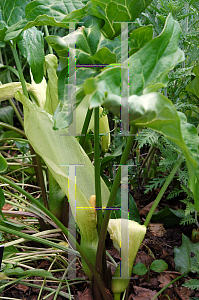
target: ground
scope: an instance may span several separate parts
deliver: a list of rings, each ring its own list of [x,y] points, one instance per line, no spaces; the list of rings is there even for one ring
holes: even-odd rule
[[[168,269],[160,274],[150,270],[149,281],[146,275],[142,276],[134,275],[131,280],[127,300],[149,300],[153,298],[159,290],[181,274],[175,270],[174,255],[174,247],[180,247],[182,240],[182,233],[191,238],[192,229],[197,227],[194,224],[185,226],[177,225],[165,228],[163,224],[157,225],[156,223],[155,228],[152,224],[147,231],[144,241],[139,250],[135,263],[141,262],[148,266],[151,264],[154,259],[163,259],[168,265]],[[183,278],[168,287],[159,297],[159,299],[164,300],[168,299],[173,300],[188,300],[192,297],[199,297],[199,293],[181,286],[187,278],[197,278],[190,272],[191,277]],[[27,300],[34,300],[38,299],[39,289],[17,284],[6,289],[1,293],[2,299],[11,299],[11,298]],[[73,295],[75,296],[75,300],[93,300],[91,293],[91,288],[88,280],[70,287]],[[150,199],[143,201],[137,199],[136,202],[141,213],[141,221],[143,221],[151,202]],[[108,251],[114,257],[116,261],[119,261],[119,253],[112,247],[112,242],[107,234],[106,244]],[[170,201],[167,205],[174,209],[181,206],[180,202],[177,198],[176,201]],[[38,266],[38,268],[48,268],[49,262],[42,260]],[[50,300],[54,298],[54,294],[46,298],[47,292],[43,291],[41,299],[45,298],[45,299]],[[166,203],[164,198],[162,202],[158,209],[158,211],[162,209]],[[77,276],[81,277],[84,276],[83,272],[78,268]],[[58,295],[57,300],[67,299]],[[37,282],[38,278],[35,278],[34,284],[42,283]],[[66,288],[64,292],[68,292]],[[112,273],[115,271],[111,269]]]

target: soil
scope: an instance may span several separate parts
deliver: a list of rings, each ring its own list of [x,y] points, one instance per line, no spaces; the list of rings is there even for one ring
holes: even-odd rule
[[[127,300],[149,300],[153,298],[160,289],[167,285],[170,282],[182,274],[175,270],[174,255],[174,247],[180,247],[182,240],[182,234],[186,235],[190,240],[192,231],[197,225],[190,225],[182,226],[178,225],[167,227],[165,228],[164,224],[156,225],[158,224],[149,227],[142,245],[139,250],[135,263],[142,262],[148,267],[154,259],[163,259],[168,265],[168,269],[160,274],[150,270],[149,280],[146,275],[142,276],[134,275],[130,282]],[[173,300],[188,300],[192,297],[199,297],[199,291],[190,290],[181,285],[189,278],[196,278],[196,274],[190,273],[188,274],[190,275],[177,281],[166,289],[157,299],[164,300],[170,299]],[[39,289],[26,286],[20,284],[16,284],[4,290],[1,294],[0,299],[12,299],[10,298],[29,300],[34,300],[38,299]],[[94,300],[92,296],[91,287],[89,281],[83,281],[83,282],[70,287],[75,300]],[[142,214],[141,219],[142,223],[149,208],[150,204],[154,197],[149,196],[146,201],[135,198],[139,210]],[[106,244],[108,251],[114,258],[119,263],[119,252],[112,246],[112,242],[107,234]],[[174,201],[172,200],[169,204],[172,209],[182,208],[178,198]],[[48,261],[42,260],[37,267],[47,269],[50,265]],[[84,277],[84,274],[80,266],[80,262],[77,265],[77,277]],[[169,203],[164,198],[161,204],[157,209],[160,210]],[[40,299],[43,299],[49,292],[44,291]],[[54,298],[54,294],[44,299],[50,300]],[[67,299],[58,295],[57,300]],[[39,278],[35,278],[34,284],[39,284],[37,280]],[[64,274],[62,273],[56,275],[61,277]],[[63,292],[67,292],[67,288],[62,290]],[[110,272],[114,272],[113,266]]]

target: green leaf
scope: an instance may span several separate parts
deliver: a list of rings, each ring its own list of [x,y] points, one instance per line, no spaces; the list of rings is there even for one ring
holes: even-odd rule
[[[129,38],[129,56],[130,56],[141,49],[142,48],[153,38],[153,26],[151,25],[147,25],[149,26],[144,26],[136,29],[132,32],[130,33]]]
[[[6,219],[4,216],[5,220],[0,220],[0,225],[1,225],[14,230],[21,231],[25,226],[26,225],[18,224],[8,221],[5,221]]]
[[[137,263],[133,268],[132,272],[134,273],[132,274],[136,274],[142,276],[140,275],[144,275],[148,272],[148,268],[142,263]]]
[[[0,152],[0,173],[2,173],[6,171],[8,166],[7,167],[7,162],[1,154]]]
[[[7,26],[7,27],[12,25],[20,21],[25,18],[25,9],[26,5],[31,1],[29,0],[22,0],[10,1],[0,0],[0,7],[2,19],[5,23]]]
[[[33,21],[29,21],[26,19],[22,20],[8,28],[8,29],[4,35],[4,41],[7,41],[15,39],[24,31],[35,26],[40,26],[47,25],[51,26],[64,27],[68,28],[68,23],[61,23],[55,20],[55,18],[47,16],[48,15],[40,15]],[[0,39],[1,37],[1,30],[0,32]]]
[[[28,277],[32,276],[43,277],[53,277],[52,273],[48,271],[41,269],[32,269],[25,271],[20,267],[16,267],[15,269],[9,269],[4,271],[5,275],[9,277],[16,276],[20,278],[21,277]]]
[[[95,67],[93,68],[84,68],[78,67],[76,71],[76,85],[78,86],[84,83],[87,78],[93,77],[97,75],[97,72]]]
[[[140,95],[151,92],[158,91],[158,89],[166,85],[168,72],[178,63],[184,60],[184,54],[177,45],[180,33],[180,27],[178,23],[174,21],[171,15],[169,15],[166,21],[165,27],[160,35],[149,42],[140,50],[126,60],[124,66],[119,67],[113,66],[105,69],[101,74],[96,77],[98,80],[98,88],[96,92],[94,92],[91,98],[91,107],[93,107],[101,104],[105,91],[108,91],[111,97],[118,99],[115,95],[120,96],[120,79],[122,75],[127,79],[123,81],[124,86],[128,86],[127,80],[129,79],[129,95]],[[129,65],[129,78],[128,76],[128,64]],[[85,80],[85,89],[87,84]]]
[[[167,98],[160,94],[151,92],[165,85],[168,71],[177,63],[184,59],[183,52],[179,49],[177,44],[180,32],[179,24],[169,14],[164,29],[160,35],[151,41],[127,60],[125,64],[129,63],[129,84],[130,88],[129,107],[129,120],[130,124],[139,127],[147,127],[157,131],[176,143],[181,149],[186,159],[189,171],[189,186],[193,193],[196,209],[199,210],[199,196],[198,192],[199,176],[199,169],[196,157],[192,150],[187,147],[190,143],[192,149],[194,144],[189,141],[196,139],[195,151],[198,152],[198,136],[196,130],[192,127],[191,129],[181,121],[173,104]],[[108,68],[95,78],[97,84],[97,88],[90,96],[90,107],[105,106],[114,114],[119,115],[122,108],[120,92],[120,73],[128,75],[128,67],[114,67]],[[191,136],[187,145],[182,135],[188,135],[182,131],[186,128]],[[122,83],[124,87],[128,86],[127,81]],[[87,89],[87,79],[84,85],[86,91]],[[139,97],[136,95],[143,95]]]
[[[112,41],[108,39],[104,36],[100,30],[102,25],[97,18],[91,17],[90,19],[86,19],[83,26],[79,28],[73,32],[62,38],[57,36],[50,36],[46,37],[47,41],[60,57],[65,57],[68,61],[68,47],[72,52],[74,48],[76,51],[76,64],[95,64],[95,60],[100,63],[105,64],[110,63],[114,63],[118,61],[120,57],[120,50],[121,44],[120,40],[116,38],[116,39]]]
[[[74,20],[79,21],[86,15],[91,15],[96,17],[105,21],[105,25],[103,26],[102,30],[108,39],[112,39],[119,34],[121,29],[121,25],[116,23],[114,25],[113,22],[130,22],[135,20],[140,14],[153,0],[135,0],[127,2],[122,0],[117,0],[113,1],[105,0],[103,2],[98,0],[89,1],[85,7],[69,14],[63,21],[64,22]]]
[[[22,87],[20,82],[11,82],[13,83],[9,83],[1,85],[0,86],[0,101],[7,100],[11,98],[14,98],[14,93],[17,91],[21,91],[22,93]],[[27,83],[26,86],[28,91],[35,91],[34,87],[30,84]]]
[[[139,97],[134,95],[134,96],[129,97],[129,120],[130,124],[139,127],[147,127],[152,129],[164,135],[169,139],[173,141],[181,148],[182,152],[186,159],[188,167],[189,173],[189,186],[193,193],[196,209],[199,210],[199,196],[198,192],[199,176],[199,167],[194,153],[189,150],[192,150],[188,148],[189,144],[182,138],[183,125],[181,129],[181,122],[177,112],[174,106],[171,101],[162,95],[157,93],[151,93]],[[120,114],[120,99],[117,98],[114,102],[112,96],[111,99],[107,97],[103,104],[104,106],[108,108],[114,113]],[[192,126],[191,128],[189,140],[196,140],[196,146],[199,150],[198,144],[199,145],[197,132],[196,128],[194,131]]]
[[[167,206],[166,205],[163,209],[158,212],[154,213],[152,219],[153,222],[157,222],[161,220],[165,225],[166,226],[172,226],[178,224],[179,224],[180,220],[184,217],[184,212],[182,212],[178,210],[174,210],[170,208]]]
[[[129,201],[129,220],[132,220],[140,224],[140,215],[136,204],[131,194],[129,192],[128,198],[130,199],[125,199]],[[117,195],[115,200],[114,205],[113,207],[118,209],[119,207],[120,209],[120,210],[113,210],[111,213],[111,219],[117,219],[121,218],[121,194],[121,189],[118,189]]]
[[[35,28],[37,27],[33,27],[33,28],[28,29],[21,34],[17,41],[18,46],[22,54],[27,60],[30,66],[32,74],[33,74],[33,78],[36,83],[40,83],[42,81],[44,74],[44,48],[43,33],[40,31]]]
[[[82,2],[79,0],[71,1],[73,0],[57,0],[56,2],[53,0],[45,0],[45,2],[42,0],[37,0],[30,2],[26,7],[25,12],[26,10],[26,18],[30,21],[34,21],[39,15],[43,15],[46,14],[51,17],[54,17],[56,21],[57,21],[61,22],[64,18],[67,15],[71,12],[78,9],[82,8],[84,6]]]
[[[21,135],[13,131],[6,131],[2,133],[1,138],[2,139],[8,138],[12,140],[14,140],[14,138],[21,138]]]
[[[189,279],[191,280],[187,280],[184,284],[181,285],[183,286],[193,290],[194,289],[199,290],[199,280],[197,279]],[[198,300],[199,298],[197,297],[192,297],[193,300]]]
[[[24,140],[18,141],[19,140],[16,141],[15,139],[15,143],[18,149],[24,154],[28,152],[29,150],[29,144],[27,140],[22,141]]]
[[[1,187],[0,188],[0,210],[1,210],[5,203],[5,198],[4,193]],[[0,167],[1,165],[1,157],[2,157],[0,153]]]
[[[4,248],[3,256],[3,260],[5,260],[13,256],[17,253],[17,249],[13,246],[9,246]]]
[[[116,54],[111,52],[108,48],[104,47],[101,47],[103,48],[99,49],[95,55],[91,56],[91,58],[103,64],[107,64],[116,63],[117,61]]]
[[[196,76],[193,81],[192,81],[187,85],[186,90],[192,93],[198,97],[199,99],[199,61],[195,67],[194,66],[193,72]]]
[[[189,239],[188,237],[183,234],[182,237],[182,244],[179,248],[175,247],[174,250],[174,259],[176,271],[178,271],[182,273],[191,271],[191,268],[195,265],[197,264],[197,253],[199,250],[199,246],[197,242],[197,244],[193,244]],[[194,253],[195,255],[196,256],[192,257],[191,253]]]
[[[14,110],[12,106],[8,106],[4,107],[1,107],[0,110],[0,121],[1,121],[8,124],[13,125],[13,120]]]
[[[26,5],[31,1],[29,0],[24,0],[8,1],[7,0],[6,5],[4,0],[0,0],[0,13],[1,17],[0,26],[0,38],[2,45],[5,44],[3,41],[7,41],[15,38],[20,34],[22,30],[18,29],[18,27],[23,28],[27,22],[25,19],[25,9]],[[9,31],[10,35],[7,39],[6,37],[7,32],[9,28],[13,28]],[[14,33],[13,30],[16,26],[17,28]]]
[[[168,268],[168,264],[162,260],[161,259],[159,260],[154,260],[151,265],[150,268],[152,270],[156,272],[159,272],[160,273],[164,271]]]

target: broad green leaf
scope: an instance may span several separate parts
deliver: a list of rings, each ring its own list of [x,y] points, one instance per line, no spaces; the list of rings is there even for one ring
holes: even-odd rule
[[[21,267],[17,267],[14,269],[9,269],[4,271],[4,272],[6,275],[6,276],[10,277],[14,276],[23,277],[37,276],[38,277],[53,277],[52,273],[42,269],[32,269],[24,271]]]
[[[5,39],[6,34],[9,27],[16,26],[15,24],[22,23],[24,22],[25,16],[25,9],[26,5],[31,1],[29,0],[24,0],[8,1],[0,0],[0,13],[1,17],[0,24],[0,38],[2,45],[0,46],[3,46],[3,41],[7,41],[7,39]],[[11,29],[11,35],[10,39],[14,39],[17,35],[21,33],[21,30],[19,33],[18,31],[13,35]]]
[[[7,29],[4,35],[4,41],[7,42],[11,40],[13,40],[17,38],[22,32],[27,23],[27,20],[26,19],[22,19],[22,20],[18,22],[15,24],[14,24]]]
[[[1,187],[0,188],[0,209],[1,211],[5,203],[5,198],[4,193]],[[0,167],[1,165],[1,160],[2,156],[0,153]],[[0,171],[1,173],[1,169]]]
[[[24,113],[25,131],[30,143],[34,149],[44,160],[56,181],[67,196],[72,210],[73,216],[76,216],[76,220],[81,233],[81,244],[83,248],[89,256],[94,265],[95,259],[98,237],[96,226],[96,221],[94,212],[90,208],[89,200],[90,196],[95,194],[94,173],[94,168],[91,162],[79,144],[75,137],[68,135],[68,131],[66,129],[57,131],[53,130],[53,125],[52,116],[37,106],[18,91],[15,95],[16,99],[22,102],[24,107]],[[103,207],[106,207],[109,195],[109,191],[104,182],[101,179],[102,197],[102,203]],[[68,165],[78,165],[76,168],[76,181],[75,183],[68,173]],[[68,185],[76,191],[76,195],[68,192]],[[91,274],[86,270],[87,275],[91,278]]]
[[[174,250],[174,259],[176,271],[178,271],[182,273],[190,271],[193,266],[196,265],[197,261],[197,254],[199,250],[199,243],[195,244],[190,241],[188,237],[183,234],[182,237],[182,244],[179,248],[175,247]],[[193,257],[191,257],[191,253],[193,253],[196,255]]]
[[[97,71],[95,67],[93,68],[84,68],[78,67],[76,70],[76,85],[78,86],[84,83],[87,78],[93,77],[97,75]]]
[[[71,1],[73,0],[57,0],[56,2],[53,0],[45,0],[45,2],[42,0],[34,0],[27,5],[25,10],[27,19],[33,21],[40,15],[42,15],[46,14],[51,17],[54,17],[57,21],[61,22],[64,18],[67,15],[71,12],[78,9],[82,8],[84,6],[82,2],[79,0]]]
[[[23,140],[19,141],[18,140],[16,141],[15,139],[15,143],[17,147],[23,154],[27,153],[30,149],[29,148],[29,144],[27,140]]]
[[[132,272],[135,274],[139,275],[140,276],[145,275],[148,271],[147,267],[142,263],[137,263],[133,268]]]
[[[129,193],[128,197],[129,205],[129,220],[135,221],[136,222],[140,224],[140,215],[136,204],[131,194]],[[117,195],[114,203],[114,207],[119,208],[121,208],[121,189],[118,189]],[[113,210],[111,213],[111,219],[117,219],[121,218],[121,210]]]
[[[20,37],[18,38],[17,43],[21,53],[27,60],[30,66],[32,74],[33,74],[33,78],[36,83],[40,83],[42,81],[44,74],[44,48],[43,33],[40,31],[35,28],[37,27],[33,27],[33,28],[28,29],[22,33]]]
[[[13,1],[9,0],[10,1],[0,0],[0,8],[2,20],[5,22],[7,27],[12,25],[24,19],[25,17],[25,9],[26,5],[31,1],[29,0],[17,0]]]
[[[199,210],[199,196],[198,192],[199,176],[199,166],[197,162],[197,158],[195,152],[199,153],[198,152],[199,148],[199,140],[196,128],[194,129],[192,125],[189,131],[189,140],[186,140],[187,132],[184,133],[185,141],[182,135],[183,129],[191,126],[187,125],[183,125],[175,108],[175,107],[169,99],[158,93],[151,93],[140,96],[140,97],[135,95],[130,97],[128,102],[129,108],[129,124],[139,127],[147,127],[152,129],[164,135],[169,139],[173,141],[181,148],[182,152],[186,159],[189,172],[189,186],[192,191],[194,195],[195,205],[197,210]],[[108,96],[102,104],[106,107],[115,114],[119,115],[122,108],[120,98],[114,94],[115,98],[112,96]],[[190,141],[196,141],[191,143],[191,147],[189,149]]]
[[[143,47],[153,38],[153,26],[151,25],[147,25],[149,26],[144,26],[136,29],[132,32],[130,33],[129,38],[129,56],[130,56],[141,49]]]
[[[1,134],[1,139],[8,138],[12,140],[14,140],[16,138],[21,138],[21,135],[13,131],[6,131]]]
[[[182,212],[178,210],[174,210],[170,208],[167,206],[166,205],[163,209],[153,214],[152,218],[152,222],[156,222],[160,221],[164,223],[165,226],[173,226],[177,224],[179,224],[180,221],[185,215],[184,211]]]
[[[13,120],[14,110],[12,106],[8,106],[4,107],[1,107],[0,110],[0,121],[1,121],[8,124],[13,125]]]
[[[160,273],[164,271],[168,268],[168,264],[163,260],[159,259],[161,260],[154,260],[151,265],[150,268],[152,270],[156,272],[159,272]]]
[[[13,256],[17,253],[17,249],[13,246],[7,246],[9,247],[5,247],[4,250],[3,256],[3,260],[8,259],[8,258]]]
[[[107,64],[116,63],[117,61],[116,54],[111,52],[108,48],[104,47],[102,47],[102,48],[98,50],[98,52],[91,57],[93,59],[97,61],[98,61],[103,64]]]
[[[129,62],[129,65],[132,66],[132,73],[130,66],[129,82],[130,87],[129,92],[130,95],[136,94],[137,95],[141,95],[144,91],[144,94],[155,90],[156,92],[160,87],[161,83],[163,87],[167,82],[167,75],[170,70],[178,63],[184,60],[184,54],[182,50],[178,47],[178,41],[180,36],[181,30],[179,24],[173,18],[171,14],[167,18],[164,28],[161,34],[157,37],[153,39],[140,50],[133,55],[126,61],[126,66]]]
[[[46,100],[44,108],[47,112],[53,115],[58,104],[58,91],[57,80],[57,76],[56,72],[58,64],[57,58],[55,55],[51,54],[45,56],[45,67],[46,73],[48,76],[48,81],[46,93]]]
[[[7,163],[3,156],[2,156],[0,152],[0,173],[2,173],[6,171],[7,169]]]
[[[92,79],[98,87],[95,91],[91,90],[87,85],[90,80],[86,80],[84,86],[85,93],[88,93],[88,89],[90,89],[91,99],[91,107],[95,107],[101,105],[108,92],[108,97],[116,98],[120,97],[121,75],[124,79],[122,83],[124,87],[128,88],[128,77],[129,79],[129,95],[139,95],[156,91],[167,84],[167,74],[175,65],[184,59],[184,55],[178,46],[178,40],[180,33],[180,28],[178,23],[174,21],[171,15],[169,15],[166,21],[165,27],[160,35],[149,42],[140,50],[126,60],[124,66],[120,67],[113,65],[106,69],[99,75]],[[129,66],[129,77],[128,74],[128,64]]]
[[[64,27],[68,28],[68,24],[66,23],[62,23],[55,20],[55,18],[47,16],[48,15],[40,15],[33,21],[29,21],[26,19],[24,19],[15,24],[8,28],[8,30],[4,33],[3,37],[4,41],[7,41],[15,39],[24,31],[35,26],[40,26],[47,25],[51,26]],[[1,30],[0,32],[0,40],[1,38]]]
[[[192,93],[198,97],[199,99],[199,61],[195,67],[194,66],[193,72],[196,76],[193,81],[192,81],[187,85],[186,90]]]
[[[134,0],[130,1],[118,0],[113,1],[105,0],[103,2],[98,0],[90,0],[85,7],[75,11],[71,13],[66,17],[64,18],[63,22],[73,21],[71,20],[79,21],[86,15],[91,15],[99,18],[104,20],[105,24],[102,29],[102,30],[107,38],[112,39],[120,33],[121,27],[120,23],[112,23],[115,22],[130,22],[135,20],[140,14],[153,0]]]
[[[95,64],[95,60],[99,63],[114,63],[118,61],[120,57],[120,50],[121,44],[118,38],[112,41],[106,38],[102,33],[100,29],[103,25],[99,19],[92,17],[88,18],[90,19],[85,19],[84,25],[73,32],[62,38],[57,36],[50,36],[46,37],[47,41],[60,57],[65,57],[68,61],[68,47],[72,52],[72,49],[76,49],[76,64]]]
[[[20,82],[11,82],[13,83],[9,83],[2,85],[0,85],[0,101],[7,100],[11,98],[14,98],[14,93],[17,91],[21,91],[22,93],[22,87]],[[30,91],[36,91],[32,85],[27,83],[26,84],[27,90]]]

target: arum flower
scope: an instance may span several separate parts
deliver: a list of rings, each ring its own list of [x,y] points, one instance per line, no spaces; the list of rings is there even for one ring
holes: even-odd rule
[[[116,269],[113,277],[121,277],[119,278],[112,278],[112,284],[111,289],[114,294],[114,299],[120,299],[120,294],[125,291],[128,285],[132,271],[133,266],[137,253],[146,233],[146,226],[138,223],[134,221],[122,219],[110,219],[108,227],[108,231],[113,242],[114,247],[119,250],[121,249],[121,262]],[[127,277],[123,275],[126,273]]]

